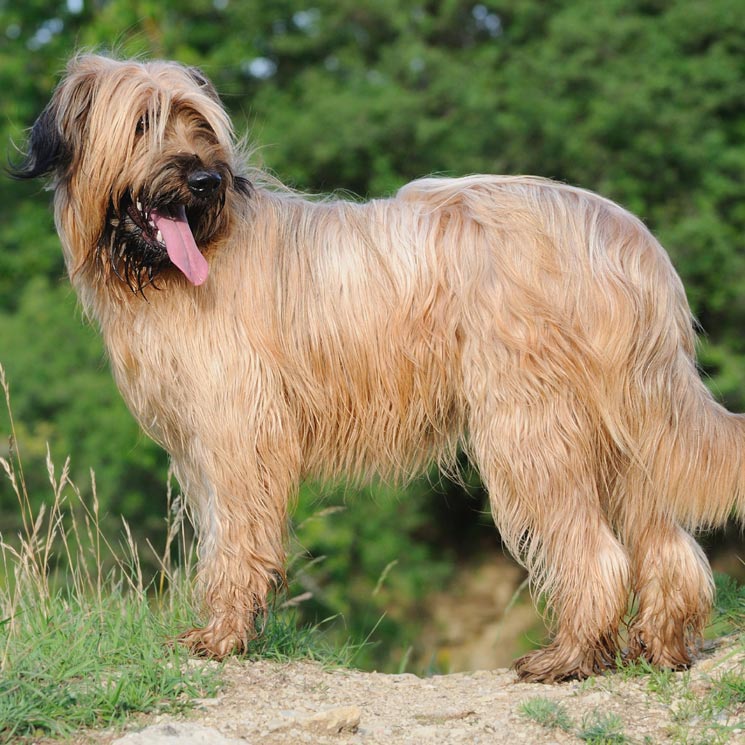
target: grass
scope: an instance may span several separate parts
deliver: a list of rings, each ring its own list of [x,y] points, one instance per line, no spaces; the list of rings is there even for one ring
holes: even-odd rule
[[[603,713],[595,711],[584,718],[581,726],[576,733],[579,739],[591,745],[624,745],[631,742],[623,732],[623,722],[618,715],[611,713]]]
[[[612,713],[605,713],[594,711],[584,717],[581,724],[577,726],[569,715],[565,704],[542,697],[534,697],[521,703],[518,709],[522,715],[549,730],[559,729],[568,733],[572,733],[580,740],[593,745],[625,745],[632,742],[623,732],[623,723],[620,717]]]
[[[60,736],[85,727],[101,727],[118,723],[133,712],[176,711],[187,708],[192,698],[214,696],[218,686],[217,670],[208,666],[191,667],[186,665],[183,652],[175,647],[164,647],[163,639],[170,633],[163,615],[153,611],[146,603],[133,603],[129,594],[110,594],[95,604],[82,602],[61,592],[54,599],[54,607],[40,608],[29,603],[23,608],[20,620],[23,630],[8,636],[3,657],[3,669],[0,684],[0,738],[9,741],[16,737],[44,734]]]
[[[578,739],[591,745],[625,745],[632,742],[623,732],[623,722],[620,717],[612,713],[605,713],[594,711],[584,717],[581,724],[577,726],[569,715],[565,704],[542,697],[535,697],[522,702],[518,708],[522,715],[549,730],[559,729],[565,732],[574,734]]]
[[[716,594],[714,612],[714,619],[708,631],[710,636],[720,636],[724,634],[745,634],[745,585],[739,585],[735,579],[727,575],[719,573],[715,575]]]
[[[114,547],[101,532],[94,478],[92,474],[92,505],[88,507],[70,478],[67,461],[58,473],[47,455],[47,464],[51,493],[48,505],[34,511],[26,489],[21,458],[15,447],[15,433],[4,371],[0,365],[0,384],[4,391],[12,430],[9,458],[0,458],[0,464],[18,500],[23,525],[18,536],[0,536],[0,743],[30,741],[42,736],[63,737],[81,729],[116,726],[135,713],[180,711],[190,707],[194,699],[214,696],[220,685],[220,664],[190,661],[185,649],[173,642],[180,632],[196,623],[192,592],[194,545],[186,538],[184,505],[168,488],[168,529],[164,549],[154,555],[161,570],[150,580],[144,578],[140,557],[128,527],[124,522],[121,545]],[[280,660],[306,658],[339,665],[355,651],[351,647],[331,653],[316,628],[297,629],[293,611],[279,608],[263,621],[263,635],[250,646],[246,656]]]
[[[552,701],[544,697],[537,697],[527,700],[520,704],[519,710],[522,715],[548,729],[560,729],[567,732],[573,728],[573,723],[567,712],[564,704]]]

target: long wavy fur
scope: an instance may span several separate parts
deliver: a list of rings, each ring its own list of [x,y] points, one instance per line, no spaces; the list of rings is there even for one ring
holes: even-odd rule
[[[193,649],[220,657],[244,645],[271,586],[283,576],[283,537],[289,500],[306,475],[408,478],[434,459],[448,466],[460,447],[468,453],[489,491],[494,518],[508,547],[528,568],[536,592],[545,592],[556,625],[553,643],[515,663],[525,679],[552,680],[592,674],[613,664],[619,649],[619,628],[633,593],[638,603],[629,627],[628,654],[676,668],[690,663],[712,602],[709,563],[688,531],[722,524],[733,511],[744,512],[743,419],[716,404],[696,373],[693,323],[683,288],[664,250],[640,221],[613,203],[589,192],[535,177],[478,176],[414,181],[393,197],[364,203],[311,199],[274,186],[246,165],[219,99],[202,75],[174,63],[119,62],[90,55],[74,59],[31,138],[29,156],[18,175],[54,172],[56,221],[71,277],[87,309],[100,325],[121,392],[145,430],[168,450],[199,519],[201,574],[210,621],[184,636]],[[160,288],[141,298],[100,257],[108,210],[126,194],[159,195],[161,174],[186,150],[206,163],[221,163],[228,177],[223,207],[189,217],[210,271],[206,284],[194,288],[172,267],[157,277]],[[138,122],[147,115],[148,133],[138,136]]]

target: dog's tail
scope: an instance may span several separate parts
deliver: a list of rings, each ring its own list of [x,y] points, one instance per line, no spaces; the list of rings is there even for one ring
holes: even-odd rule
[[[641,477],[649,480],[657,510],[690,530],[720,526],[733,516],[745,523],[745,415],[731,413],[715,401],[700,379],[692,364],[685,378],[675,380],[676,389],[672,391],[667,412],[645,417],[648,425],[639,442],[649,472]]]
[[[619,315],[609,338],[623,343],[606,346],[607,356],[620,355],[611,363],[615,381],[613,397],[621,406],[608,409],[615,412],[617,444],[622,444],[636,474],[628,485],[630,492],[619,497],[633,502],[638,510],[653,509],[688,529],[697,530],[720,526],[733,516],[745,525],[745,415],[731,413],[716,401],[701,379],[696,363],[695,326],[681,281],[661,246],[642,224],[628,215],[623,220],[626,239],[610,251],[609,262],[623,268],[624,276],[634,276],[633,287],[625,286],[626,296],[633,295],[634,312],[623,316],[632,319],[624,330],[624,321]],[[638,499],[637,489],[646,494],[646,499]],[[618,287],[607,286],[609,296]]]

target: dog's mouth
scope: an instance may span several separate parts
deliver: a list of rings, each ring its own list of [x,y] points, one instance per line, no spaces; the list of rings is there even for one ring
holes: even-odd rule
[[[155,278],[168,267],[175,267],[195,286],[203,284],[207,279],[209,267],[197,244],[187,213],[187,206],[175,200],[164,200],[153,206],[129,191],[124,194],[117,208],[111,202],[107,217],[105,230],[99,242],[100,256],[107,256],[113,273],[134,291],[141,294],[147,285],[155,286]],[[196,213],[191,218],[199,220]]]
[[[201,285],[207,278],[209,269],[207,262],[198,247],[187,218],[185,206],[180,204],[173,204],[166,207],[145,209],[140,201],[130,199],[126,212],[140,232],[140,238],[154,249],[165,250],[169,259],[184,275],[195,286]]]
[[[129,287],[133,293],[143,295],[146,287],[158,288],[157,283],[163,276],[167,282],[182,277],[196,287],[207,281],[209,266],[202,250],[210,254],[231,223],[225,211],[229,193],[250,195],[250,183],[243,177],[234,175],[226,163],[214,162],[207,169],[195,155],[171,158],[151,182],[141,185],[131,185],[120,193],[111,195],[97,247],[98,266],[110,277],[114,277]]]

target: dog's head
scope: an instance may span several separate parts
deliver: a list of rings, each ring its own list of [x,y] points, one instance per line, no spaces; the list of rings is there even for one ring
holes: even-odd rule
[[[225,208],[234,195],[249,191],[248,181],[237,174],[235,147],[230,121],[209,81],[198,70],[170,62],[119,61],[95,55],[74,57],[50,102],[31,129],[27,156],[12,172],[18,179],[53,174],[57,223],[72,276],[93,269],[96,275],[140,293],[157,278],[180,273],[196,286],[204,282],[209,272],[205,255],[228,228],[230,210]]]

